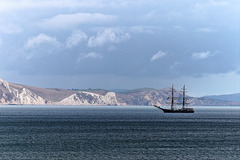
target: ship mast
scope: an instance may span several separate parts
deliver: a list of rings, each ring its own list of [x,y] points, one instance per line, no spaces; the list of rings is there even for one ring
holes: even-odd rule
[[[174,92],[175,92],[174,88],[174,84],[172,84],[172,89],[168,92],[171,92],[171,97],[169,97],[168,96],[168,100],[170,98],[171,100],[171,110],[174,110],[174,102],[175,104],[174,99],[177,97],[174,97]]]
[[[185,105],[187,104],[186,101],[187,100],[186,97],[186,89],[184,84],[183,88],[182,93],[183,91],[183,96],[182,101],[183,99],[182,104],[182,109],[185,109]]]

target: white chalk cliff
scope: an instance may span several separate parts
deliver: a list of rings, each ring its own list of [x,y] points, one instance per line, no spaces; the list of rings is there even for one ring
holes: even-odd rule
[[[0,104],[18,104],[39,105],[51,104],[56,105],[119,105],[116,96],[114,92],[109,92],[104,95],[82,91],[79,91],[69,96],[63,97],[65,98],[59,101],[55,102],[54,102],[47,100],[46,100],[40,96],[26,88],[22,85],[11,84],[11,85],[6,81],[2,79],[0,79]]]
[[[118,105],[117,99],[115,93],[113,92],[109,92],[105,95],[106,96],[93,93],[82,91],[80,91],[64,99],[59,102],[54,103],[60,105]]]
[[[41,105],[46,103],[46,101],[41,97],[33,93],[29,90],[25,88],[17,89],[10,87],[9,83],[6,81],[2,79],[0,79],[0,103],[3,104],[39,104]]]

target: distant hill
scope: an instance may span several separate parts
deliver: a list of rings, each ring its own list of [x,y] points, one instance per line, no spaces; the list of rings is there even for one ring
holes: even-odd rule
[[[110,91],[118,93],[119,92],[124,92],[129,90],[127,89],[111,89]]]
[[[154,104],[159,105],[168,105],[169,100],[167,99],[170,95],[170,94],[169,90],[172,88],[154,89],[148,88],[144,88],[142,89],[138,89],[126,91],[124,92],[116,93],[119,103],[129,105],[150,105]],[[197,98],[195,97],[187,96],[188,101],[189,105],[198,106],[219,106],[236,105],[240,105],[240,102],[236,102],[221,100],[204,97]],[[182,97],[182,92],[176,90],[175,95],[177,97]]]
[[[170,94],[170,88],[157,89],[149,88],[145,88],[130,90],[115,90],[115,92],[102,89],[87,89],[83,90],[75,89],[59,89],[55,88],[51,89],[42,88],[25,85],[10,83],[0,78],[0,104],[12,104],[35,105],[147,105],[149,106],[154,104],[157,105],[167,105]],[[189,96],[187,97],[189,104],[194,106],[201,105],[209,106],[218,105],[220,106],[225,105],[235,105],[240,106],[240,102],[223,100],[206,97],[197,98]],[[176,90],[175,95],[177,97],[181,97],[183,92]]]
[[[219,95],[205,96],[207,98],[217,99],[220,100],[233,101],[240,102],[240,93],[235,93],[237,94],[229,94]]]

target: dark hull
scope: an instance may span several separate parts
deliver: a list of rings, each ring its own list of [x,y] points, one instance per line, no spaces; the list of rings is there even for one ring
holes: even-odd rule
[[[194,113],[194,110],[188,110],[182,109],[176,110],[164,109],[160,109],[163,110],[164,113]]]
[[[164,109],[158,106],[154,105],[154,107],[155,107],[162,110],[164,113],[194,113],[194,112],[193,108],[189,108],[179,109],[174,110],[168,109]]]

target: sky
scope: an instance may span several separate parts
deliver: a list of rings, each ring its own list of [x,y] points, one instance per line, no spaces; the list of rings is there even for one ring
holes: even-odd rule
[[[188,89],[188,94],[193,96],[216,95],[221,94],[240,93],[240,0],[234,0],[150,0],[33,0],[0,0],[0,77],[10,82],[35,86],[45,88],[85,89],[90,88],[115,89],[156,88],[165,88],[175,84],[176,89],[181,89],[184,83]]]

